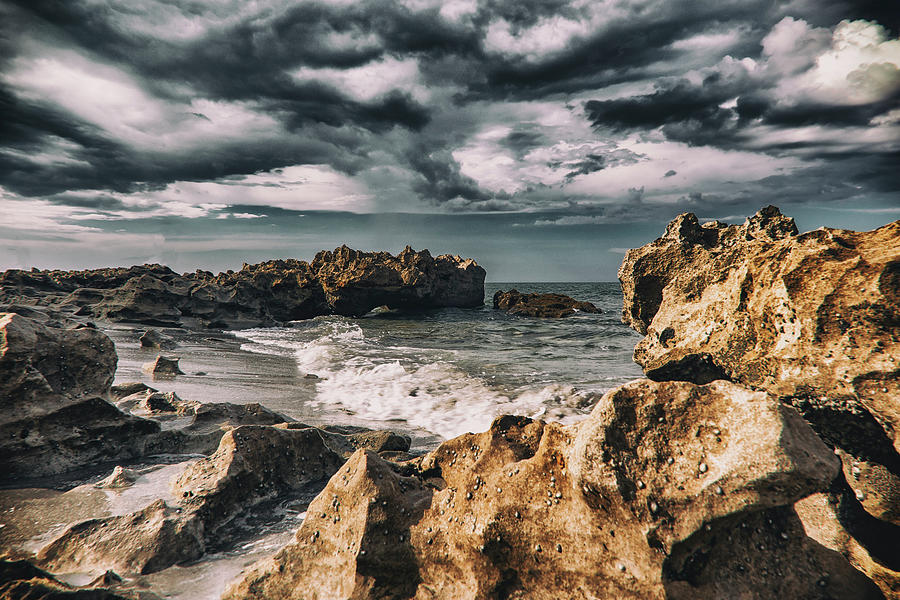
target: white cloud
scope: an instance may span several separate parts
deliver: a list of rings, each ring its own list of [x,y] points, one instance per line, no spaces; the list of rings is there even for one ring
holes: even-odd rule
[[[843,105],[851,105],[875,102],[886,98],[900,88],[900,39],[889,39],[886,29],[877,23],[861,20],[840,22],[832,32],[821,28],[812,28],[806,22],[787,17],[777,24],[763,41],[764,54],[767,58],[766,66],[769,72],[783,77],[777,88],[778,97],[785,104],[809,101]]]
[[[302,67],[292,72],[292,76],[299,81],[316,80],[332,86],[358,101],[370,101],[395,89],[407,92],[419,102],[427,102],[431,96],[429,90],[421,84],[418,64],[415,58],[397,59],[390,56],[358,67],[347,69]]]
[[[96,62],[76,52],[31,46],[31,50],[13,60],[10,68],[2,77],[3,81],[14,88],[21,97],[32,102],[52,104],[104,130],[116,140],[146,151],[164,151],[196,149],[253,136],[279,135],[281,127],[273,117],[255,111],[250,103],[215,101],[199,98],[182,103],[156,97],[144,90],[134,77],[121,69]]]

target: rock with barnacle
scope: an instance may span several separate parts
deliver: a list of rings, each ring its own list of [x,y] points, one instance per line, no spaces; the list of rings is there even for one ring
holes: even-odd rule
[[[878,589],[842,557],[821,547],[805,535],[791,504],[802,497],[827,488],[840,467],[836,458],[792,408],[783,407],[769,395],[722,381],[705,385],[640,380],[606,394],[586,422],[569,427],[512,416],[499,417],[486,433],[461,435],[401,469],[364,450],[356,452],[311,505],[293,543],[256,565],[224,594],[230,600],[257,598],[409,597],[488,598],[703,598],[747,596],[878,598]],[[710,467],[704,478],[698,478],[697,466],[702,460]],[[819,585],[823,571],[830,574],[823,590]],[[778,577],[764,578],[763,572],[781,573]],[[678,456],[669,466],[666,456]]]

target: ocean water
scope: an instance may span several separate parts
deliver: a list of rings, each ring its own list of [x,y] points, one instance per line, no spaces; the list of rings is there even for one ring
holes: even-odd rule
[[[291,327],[250,329],[237,332],[244,350],[293,357],[301,374],[309,374],[310,385],[297,390],[292,416],[316,415],[318,421],[391,428],[411,434],[418,445],[427,447],[465,432],[483,431],[498,414],[516,414],[568,423],[584,418],[605,391],[642,375],[630,356],[640,336],[621,323],[622,294],[617,282],[596,283],[486,283],[486,306],[472,309],[443,309],[420,312],[376,311],[358,319],[330,316],[292,323]],[[564,319],[537,319],[515,316],[491,308],[493,292],[515,287],[522,292],[556,292],[592,302],[604,312],[597,314],[580,313]]]

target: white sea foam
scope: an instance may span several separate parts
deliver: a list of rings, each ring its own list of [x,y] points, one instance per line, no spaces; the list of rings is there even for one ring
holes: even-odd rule
[[[490,376],[477,376],[465,372],[453,363],[454,352],[449,350],[426,350],[395,345],[385,345],[367,338],[359,324],[342,320],[324,320],[306,331],[276,330],[247,330],[239,334],[251,342],[245,348],[258,351],[289,350],[294,353],[300,372],[318,375],[316,395],[310,405],[324,413],[333,412],[348,414],[369,421],[407,424],[410,428],[429,432],[447,439],[468,431],[484,431],[498,414],[516,414],[568,422],[584,416],[583,406],[591,401],[593,395],[576,391],[572,386],[554,384],[527,389],[500,390],[490,384]]]

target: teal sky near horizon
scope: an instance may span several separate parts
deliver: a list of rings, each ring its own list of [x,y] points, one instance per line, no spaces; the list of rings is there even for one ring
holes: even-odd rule
[[[396,253],[409,243],[414,249],[428,248],[433,254],[451,253],[473,258],[487,270],[487,281],[613,281],[626,249],[643,245],[661,235],[671,215],[661,211],[660,218],[628,223],[588,223],[556,224],[564,216],[551,214],[499,213],[468,215],[437,215],[404,213],[360,214],[342,212],[267,210],[268,215],[251,206],[245,209],[258,211],[255,218],[199,218],[167,217],[87,223],[93,227],[104,228],[104,243],[97,247],[87,246],[74,253],[64,236],[57,240],[20,238],[18,245],[5,247],[0,268],[51,268],[73,269],[118,266],[158,262],[184,273],[200,268],[216,272],[240,268],[243,262],[253,263],[276,258],[297,258],[309,261],[318,250],[330,250],[342,244],[365,251],[384,250]],[[843,228],[859,230],[873,229],[900,216],[900,209],[883,208],[835,207],[825,211],[817,207],[791,206],[800,231],[842,223]],[[738,224],[744,221],[744,215],[702,215],[698,216]]]

